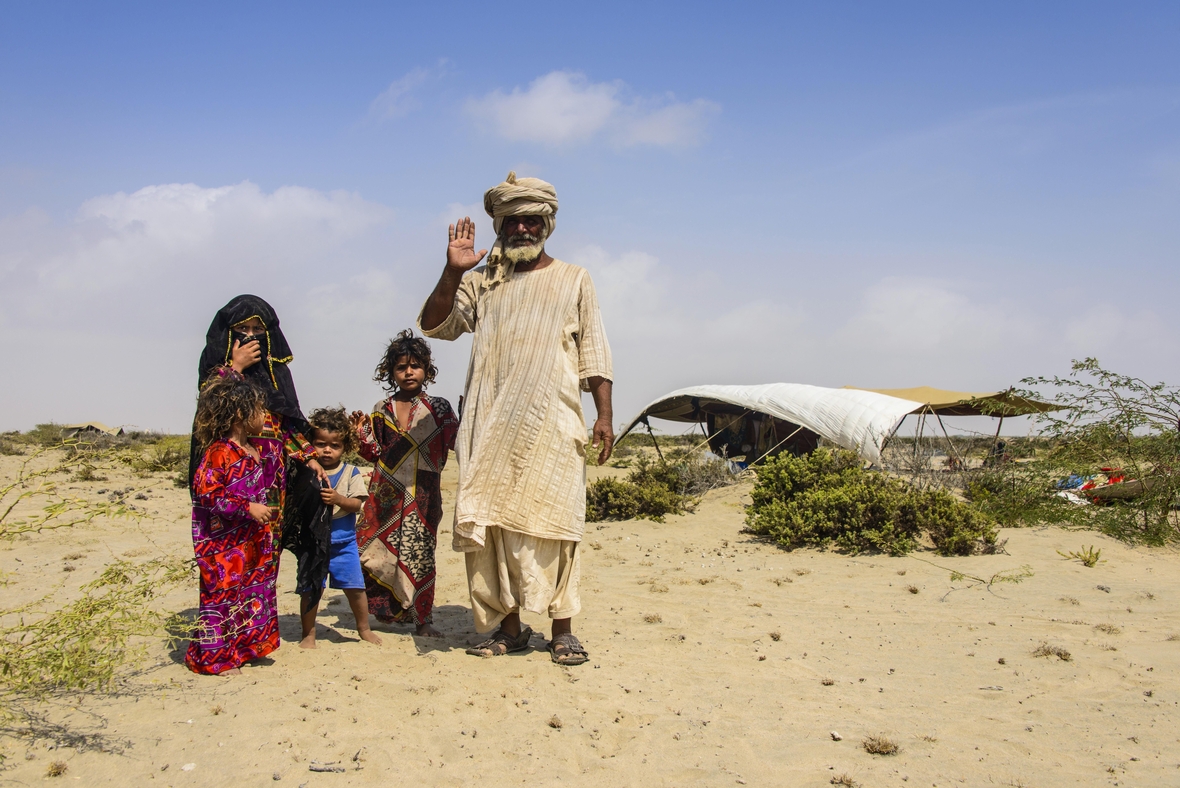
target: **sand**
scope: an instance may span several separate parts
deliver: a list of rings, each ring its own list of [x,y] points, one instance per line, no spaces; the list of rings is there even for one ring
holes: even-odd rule
[[[525,618],[537,632],[529,652],[487,660],[469,656],[462,649],[478,640],[471,623],[461,555],[449,551],[449,511],[441,538],[436,623],[446,640],[414,639],[406,627],[375,627],[386,642],[379,648],[359,641],[341,592],[328,591],[316,651],[300,650],[293,561],[286,555],[280,581],[281,649],[235,678],[194,676],[181,663],[182,650],[153,646],[143,671],[124,679],[117,693],[62,701],[42,708],[51,726],[36,738],[0,738],[0,785],[335,786],[391,784],[456,785],[791,785],[939,786],[1180,785],[1180,612],[1180,554],[1172,550],[1132,548],[1094,534],[1048,529],[1005,530],[1008,555],[947,559],[925,552],[902,558],[782,550],[741,533],[748,485],[711,492],[695,513],[658,522],[630,521],[588,526],[583,557],[583,613],[574,624],[593,658],[581,668],[555,667],[544,649],[545,620]],[[133,487],[149,519],[109,522],[0,544],[5,607],[93,578],[112,557],[191,554],[186,493],[162,477],[127,476],[73,485],[77,494]],[[1028,565],[1034,576],[987,590],[968,581],[951,582],[949,568],[982,577]],[[1057,554],[1084,545],[1101,547],[1104,562],[1090,569]],[[197,600],[195,582],[163,600],[171,610],[192,612]],[[900,748],[895,755],[870,755],[861,744],[869,736],[885,736]],[[1069,650],[1071,660],[1032,656],[1042,641]],[[444,478],[446,502],[453,505],[454,464]],[[68,767],[61,777],[44,776],[56,760]],[[2,457],[0,471],[10,472],[18,458]]]

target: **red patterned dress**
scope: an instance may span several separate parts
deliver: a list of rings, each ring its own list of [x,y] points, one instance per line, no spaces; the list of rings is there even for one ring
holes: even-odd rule
[[[376,465],[357,527],[357,537],[371,613],[384,622],[427,624],[431,622],[436,580],[435,557],[438,527],[442,517],[441,476],[449,451],[454,447],[459,421],[447,400],[419,394],[414,400],[407,426],[398,425],[393,397],[378,403],[363,429],[358,453]]]
[[[278,506],[285,479],[283,444],[275,439],[252,437],[249,442],[259,450],[260,458],[256,460],[240,446],[228,440],[215,441],[205,452],[195,474],[192,528],[195,555],[200,575],[200,605],[196,637],[191,641],[185,657],[186,664],[196,673],[217,674],[269,653],[279,646],[276,590],[279,550],[277,537],[269,525],[256,522],[248,513],[249,502]]]

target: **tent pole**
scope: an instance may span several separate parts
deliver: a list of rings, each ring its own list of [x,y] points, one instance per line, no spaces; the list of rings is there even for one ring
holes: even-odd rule
[[[650,436],[658,456],[661,462],[665,461],[658,443],[658,442],[650,425],[650,422],[645,419],[644,423]]]
[[[998,444],[1000,433],[1004,419],[1004,415],[1002,412],[999,418],[997,429],[993,440],[992,453],[994,456],[995,449]]]
[[[958,462],[961,469],[965,469],[965,465],[962,458],[959,454],[950,437],[941,419],[940,414],[935,413],[937,419],[940,427],[941,427],[950,449],[953,455]]]

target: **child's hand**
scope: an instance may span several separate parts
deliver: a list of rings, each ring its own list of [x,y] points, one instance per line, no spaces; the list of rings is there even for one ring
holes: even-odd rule
[[[331,484],[328,475],[319,462],[314,457],[306,461],[306,466],[314,472],[322,483],[327,484]]]
[[[231,354],[231,366],[239,373],[259,362],[262,356],[260,343],[256,338],[243,345],[236,339],[233,343]]]
[[[366,435],[370,427],[368,415],[359,410],[351,412],[349,417],[349,421],[352,428],[357,435],[363,439]]]
[[[333,489],[329,488],[321,489],[321,499],[324,505],[331,506],[339,506],[344,499],[345,498]]]
[[[252,502],[248,504],[248,510],[250,517],[259,523],[263,524],[271,522],[278,515],[278,508],[268,506],[264,504]]]

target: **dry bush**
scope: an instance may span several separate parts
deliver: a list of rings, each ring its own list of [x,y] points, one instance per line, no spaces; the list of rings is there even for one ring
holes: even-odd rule
[[[821,684],[824,686],[831,686],[835,684],[835,680],[828,677],[824,677],[826,678],[821,679]]]
[[[776,630],[769,633],[771,640],[776,642],[780,641],[782,636],[781,632]]]
[[[1121,634],[1122,630],[1121,628],[1115,625],[1107,623],[1101,623],[1094,626],[1093,629],[1111,635],[1116,635]]]
[[[649,624],[653,624],[662,623],[663,619],[661,614],[657,613],[651,613],[643,616],[644,621]]]
[[[188,635],[189,625],[152,608],[155,600],[176,584],[191,581],[193,561],[173,558],[160,558],[141,563],[117,560],[107,566],[99,577],[79,588],[80,596],[66,605],[54,606],[59,591],[16,608],[0,609],[0,712],[12,714],[57,693],[108,689],[121,667],[138,659],[150,638]],[[68,495],[60,489],[54,477],[75,473],[79,467],[112,468],[120,464],[116,451],[65,441],[59,451],[40,448],[30,453],[12,478],[0,481],[0,540],[85,525],[103,517],[140,516],[121,502],[94,502]]]
[[[899,746],[889,738],[883,735],[874,735],[865,738],[862,743],[862,746],[867,753],[878,755],[896,755],[900,750]]]
[[[1056,657],[1060,660],[1065,661],[1071,661],[1072,657],[1071,653],[1063,647],[1042,642],[1032,652],[1032,656],[1037,657]]]
[[[917,594],[921,591],[916,585],[910,585],[905,588],[911,594]]]
[[[68,764],[62,761],[54,761],[47,766],[46,777],[56,777],[63,776],[68,770]]]
[[[847,788],[860,788],[861,784],[857,782],[848,774],[844,773],[839,775],[834,776],[829,780],[830,784]]]

